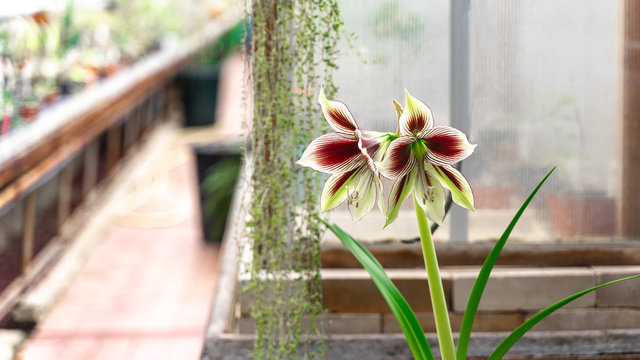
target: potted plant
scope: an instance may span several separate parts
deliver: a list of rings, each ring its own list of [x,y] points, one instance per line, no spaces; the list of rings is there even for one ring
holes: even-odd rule
[[[38,114],[40,110],[41,102],[37,97],[33,96],[29,96],[24,98],[20,102],[19,109],[18,111],[20,116],[23,121],[27,122],[31,122]]]
[[[40,80],[35,83],[34,88],[34,92],[38,98],[41,98],[45,104],[50,105],[57,101],[59,97],[60,93],[55,81],[53,78],[49,79],[44,78]]]
[[[211,145],[194,147],[196,158],[200,196],[202,226],[204,239],[209,242],[220,242],[224,233],[235,187],[240,171],[242,160],[242,150],[238,143],[226,144],[220,143]]]
[[[10,94],[6,91],[3,91],[2,102],[2,106],[0,106],[0,111],[1,109],[0,116],[1,116],[0,131],[1,135],[4,136],[9,133],[14,115],[14,110],[15,106],[14,101]]]
[[[183,69],[178,76],[178,80],[181,90],[185,122],[185,126],[196,126],[209,125],[215,122],[215,113],[219,80],[220,76],[220,66],[222,62],[243,40],[245,26],[242,20],[224,35],[207,50],[202,53],[200,58],[195,61],[195,63]]]
[[[610,236],[614,234],[616,229],[616,210],[615,199],[611,196],[607,195],[604,190],[590,189],[592,190],[573,190],[562,192],[553,193],[547,197],[548,212],[550,217],[553,233],[564,238],[579,237],[599,237]]]

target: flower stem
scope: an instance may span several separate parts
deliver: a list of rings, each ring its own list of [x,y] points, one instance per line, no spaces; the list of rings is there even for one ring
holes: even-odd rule
[[[414,198],[414,205],[420,234],[422,249],[427,273],[428,283],[440,349],[442,360],[455,360],[455,349],[446,301],[438,264],[436,254],[435,248],[427,218],[425,212]]]

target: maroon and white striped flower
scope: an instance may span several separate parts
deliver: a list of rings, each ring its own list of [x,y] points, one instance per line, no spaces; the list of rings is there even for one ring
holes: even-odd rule
[[[373,163],[380,160],[390,142],[390,138],[386,134],[365,131],[359,128],[347,106],[343,102],[327,100],[321,88],[318,100],[322,108],[325,118],[335,132],[323,135],[312,141],[296,164],[309,167],[315,170],[331,174],[325,183],[321,198],[321,207],[323,212],[334,208],[346,200],[353,220],[359,220],[372,209],[377,200],[379,209],[385,213],[380,175]]]
[[[440,224],[444,217],[445,196],[443,186],[451,191],[453,200],[458,204],[470,210],[475,209],[471,188],[462,174],[451,166],[469,156],[476,146],[469,143],[465,134],[454,128],[445,126],[434,127],[433,115],[429,107],[406,92],[404,109],[394,102],[399,118],[399,137],[389,145],[382,162],[375,164],[384,177],[396,180],[392,187],[389,199],[386,226],[397,218],[400,206],[404,199],[413,193],[415,201],[425,210],[428,217],[433,221]]]

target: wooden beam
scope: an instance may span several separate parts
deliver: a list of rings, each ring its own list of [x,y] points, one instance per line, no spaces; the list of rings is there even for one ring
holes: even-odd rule
[[[624,0],[623,11],[624,26],[623,35],[623,92],[622,97],[623,104],[621,145],[622,165],[618,213],[618,226],[620,235],[627,238],[640,239],[640,101],[637,101],[640,97],[640,2],[635,0]]]
[[[28,172],[16,180],[12,182],[0,191],[0,209],[5,207],[10,203],[16,201],[20,198],[21,194],[36,186],[41,179],[55,170],[70,157],[82,149],[85,143],[83,138],[78,138],[53,151],[48,158],[38,164]]]
[[[129,91],[124,93],[116,99],[98,104],[89,111],[51,134],[48,138],[31,151],[25,154],[21,154],[4,163],[0,164],[0,188],[1,188],[45,159],[56,149],[77,137],[85,137],[89,134],[99,134],[119,120],[124,115],[139,105],[147,94],[147,87],[163,86],[161,80],[177,70],[173,66],[158,74],[158,78],[144,79]]]

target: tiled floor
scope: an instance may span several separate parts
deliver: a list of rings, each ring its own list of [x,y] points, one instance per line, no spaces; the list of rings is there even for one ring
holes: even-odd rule
[[[142,359],[197,359],[201,350],[216,280],[218,247],[205,244],[199,232],[200,223],[198,210],[194,159],[184,152],[173,168],[160,175],[154,175],[165,189],[161,195],[155,186],[149,186],[145,195],[135,197],[143,200],[127,214],[116,219],[78,277],[59,302],[32,334],[20,355],[22,360],[47,360],[51,359],[80,360],[107,359],[111,360]],[[152,220],[154,215],[177,208],[182,209],[180,222],[176,225],[162,226]],[[161,209],[169,203],[173,209]],[[117,223],[127,223],[126,227]]]

